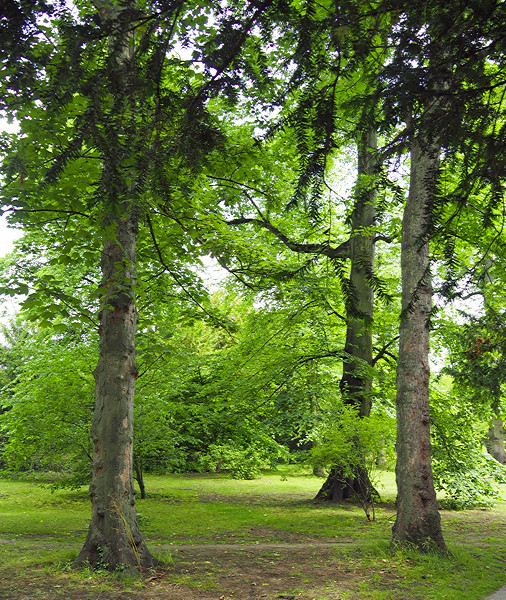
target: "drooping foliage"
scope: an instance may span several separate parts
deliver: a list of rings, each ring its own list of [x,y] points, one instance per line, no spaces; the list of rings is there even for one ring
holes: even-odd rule
[[[279,443],[300,445],[309,440],[321,410],[337,392],[342,362],[352,365],[367,391],[367,405],[379,386],[369,386],[373,367],[382,359],[394,360],[392,326],[377,325],[369,341],[378,351],[359,360],[344,344],[342,322],[351,318],[371,328],[373,311],[359,309],[351,272],[361,268],[368,292],[386,300],[395,290],[378,277],[371,258],[358,260],[349,236],[375,242],[399,239],[398,205],[404,198],[395,163],[415,141],[422,154],[433,139],[434,166],[426,178],[435,181],[423,226],[410,241],[421,247],[436,239],[432,255],[447,261],[447,296],[457,293],[458,273],[454,240],[473,196],[482,191],[482,224],[489,228],[503,202],[504,160],[504,20],[500,1],[480,6],[459,1],[397,4],[388,2],[237,1],[215,4],[192,2],[104,3],[98,8],[83,2],[73,6],[10,1],[2,35],[18,34],[17,62],[0,53],[6,76],[0,87],[2,108],[19,121],[20,134],[2,137],[3,204],[12,221],[29,230],[21,254],[5,273],[3,290],[27,295],[22,308],[54,332],[46,338],[58,345],[71,327],[96,327],[101,340],[97,382],[107,362],[104,352],[111,310],[130,310],[130,338],[139,317],[139,366],[135,367],[134,342],[129,343],[129,373],[137,382],[137,470],[160,464],[177,469],[177,461],[214,468],[242,464],[254,471],[266,457],[277,455]],[[195,269],[204,254],[211,254],[265,306],[250,310],[240,333],[234,318],[212,302]],[[369,134],[380,135],[371,173],[361,173],[354,192],[331,173],[350,146]],[[415,307],[429,262],[404,303],[405,316]],[[367,224],[357,222],[358,207],[375,202],[378,208]],[[156,436],[145,436],[160,405],[166,417]],[[101,433],[95,419],[93,433],[97,457]],[[446,188],[438,174],[455,170]],[[30,367],[24,371],[24,385],[31,386]],[[189,321],[204,319],[201,331]],[[388,328],[388,339],[376,337]],[[197,348],[187,339],[198,336]]]

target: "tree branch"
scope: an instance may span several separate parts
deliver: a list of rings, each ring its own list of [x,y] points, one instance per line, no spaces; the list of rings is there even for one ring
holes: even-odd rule
[[[397,357],[396,357],[388,351],[388,348],[398,340],[399,336],[398,335],[393,338],[379,350],[378,354],[372,359],[372,366],[374,367],[379,360],[388,356],[397,362]]]
[[[233,339],[235,339],[231,332],[227,329],[223,323],[221,322],[204,307],[185,286],[174,272],[166,263],[163,257],[163,255],[157,241],[149,214],[146,216],[149,229],[152,240],[157,254],[161,264],[167,273],[168,272],[188,297],[193,302],[217,325],[226,331],[227,334]]]
[[[32,209],[14,208],[10,208],[2,211],[2,215],[7,212],[20,213],[37,213],[44,212],[57,213],[69,215],[77,215],[89,218],[89,215],[78,211],[69,210],[49,209]]]
[[[322,255],[332,259],[341,258],[349,258],[349,239],[336,247],[332,247],[329,243],[311,244],[298,243],[293,241],[269,221],[265,219],[260,219],[244,217],[237,218],[225,221],[225,223],[232,226],[246,224],[253,224],[268,230],[287,246],[291,250],[298,253],[302,253]]]

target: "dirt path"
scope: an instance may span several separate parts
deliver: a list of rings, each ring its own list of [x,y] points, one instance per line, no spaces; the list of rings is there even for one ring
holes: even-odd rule
[[[314,597],[315,590],[326,589],[333,600],[337,600],[341,597],[338,589],[342,591],[354,583],[357,576],[346,562],[346,567],[341,566],[339,557],[343,549],[353,547],[353,541],[321,542],[311,540],[304,543],[280,543],[270,542],[223,544],[160,545],[159,548],[174,552],[174,564],[169,573],[149,583],[154,590],[158,589],[160,596],[153,595],[153,599],[182,600],[198,599],[203,600],[261,600],[265,599],[308,600]],[[164,584],[167,578],[173,582],[173,595],[167,595],[169,591]],[[182,595],[178,585],[184,585],[185,590]],[[194,588],[188,597],[188,587]]]
[[[309,548],[349,547],[355,543],[352,539],[349,541],[324,542],[312,541],[308,541],[304,543],[294,543],[258,542],[203,544],[149,544],[154,549],[162,549],[167,550],[174,549],[178,551],[191,550],[218,551],[241,550],[252,551],[257,550],[261,551],[273,549],[284,550],[306,550]]]
[[[165,551],[172,562],[167,569],[162,569],[146,574],[144,578],[144,590],[128,590],[100,589],[100,582],[90,576],[90,583],[78,585],[73,577],[71,594],[68,585],[72,574],[57,573],[50,577],[41,575],[35,583],[32,574],[24,587],[20,585],[20,573],[5,573],[6,577],[0,578],[0,598],[7,600],[127,600],[263,600],[268,599],[291,600],[311,600],[314,596],[313,591],[327,589],[332,600],[340,600],[339,590],[349,589],[359,574],[350,569],[348,563],[341,565],[339,557],[344,548],[353,548],[353,540],[326,541],[308,540],[304,542],[258,542],[182,544],[158,544],[151,542],[149,547],[155,552]],[[77,542],[64,541],[54,542],[40,540],[41,548],[68,546],[79,546]],[[17,540],[1,539],[0,543],[9,545],[16,544]]]
[[[168,563],[168,567],[144,573],[141,580],[134,580],[130,585],[101,574],[65,572],[60,566],[56,569],[32,566],[23,571],[7,569],[0,574],[0,600],[312,600],[316,599],[335,600],[372,597],[361,593],[364,584],[369,587],[374,580],[374,591],[382,593],[396,589],[398,593],[395,597],[404,600],[425,600],[423,584],[415,590],[405,587],[403,566],[379,557],[373,565],[364,559],[360,550],[363,543],[350,538],[313,538],[291,532],[279,532],[256,526],[249,531],[250,537],[243,537],[218,543],[216,538],[177,540],[168,544],[166,539],[149,539],[149,548]],[[40,538],[28,535],[14,539],[0,539],[0,551],[22,555],[29,546],[32,554],[35,546],[43,554],[58,548],[78,550],[82,542],[79,538]],[[485,538],[472,543],[478,548],[490,544]],[[431,579],[427,576],[426,585],[431,586]],[[466,543],[470,544],[467,531]]]

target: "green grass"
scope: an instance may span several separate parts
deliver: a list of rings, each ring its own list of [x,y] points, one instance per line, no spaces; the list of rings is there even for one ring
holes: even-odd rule
[[[493,509],[458,512],[442,511],[443,530],[453,556],[449,558],[405,550],[392,553],[389,545],[394,517],[395,480],[392,473],[383,473],[378,485],[383,501],[376,509],[376,522],[368,523],[361,508],[350,504],[330,505],[315,504],[311,501],[322,483],[320,479],[285,469],[252,481],[232,480],[223,475],[184,475],[150,476],[146,478],[148,498],[138,502],[139,520],[148,545],[168,567],[154,582],[146,578],[119,581],[106,573],[74,572],[68,568],[83,542],[90,515],[87,489],[53,491],[27,481],[0,480],[0,599],[18,600],[27,596],[22,590],[35,586],[39,598],[87,598],[82,589],[94,589],[102,600],[113,599],[126,590],[135,598],[143,599],[146,588],[156,585],[162,599],[170,586],[185,589],[184,597],[190,600],[195,589],[222,596],[227,584],[237,600],[251,596],[248,585],[263,586],[268,599],[286,595],[315,599],[434,600],[479,600],[506,582],[506,501],[500,501]],[[217,544],[230,544],[222,551]],[[329,542],[341,544],[328,547]]]
[[[210,538],[233,531],[235,537],[255,525],[283,531],[290,531],[320,537],[345,537],[363,532],[371,533],[361,508],[350,505],[337,507],[316,505],[308,501],[314,498],[322,483],[321,479],[302,474],[292,474],[284,470],[264,474],[259,480],[233,480],[224,475],[189,475],[154,477],[149,478],[149,500],[138,502],[138,509],[147,520],[145,529],[154,535],[163,536],[168,529],[173,537]],[[384,500],[394,501],[395,479],[393,473],[384,473],[378,488]],[[376,516],[378,522],[389,521],[393,512],[379,507]],[[194,503],[199,498],[204,502]],[[159,500],[156,504],[151,500]]]
[[[0,535],[9,537],[26,535],[43,537],[53,535],[56,531],[60,536],[75,535],[78,527],[82,530],[87,529],[87,519],[89,519],[89,503],[87,491],[83,488],[81,492],[60,491],[53,493],[48,489],[30,482],[18,481],[0,480],[0,509],[2,518],[0,524]]]

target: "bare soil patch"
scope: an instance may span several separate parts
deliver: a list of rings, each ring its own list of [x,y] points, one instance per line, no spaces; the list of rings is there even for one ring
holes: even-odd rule
[[[136,582],[129,591],[124,591],[123,584],[109,581],[106,589],[92,577],[87,585],[83,580],[77,583],[71,574],[47,574],[31,569],[25,574],[9,571],[0,578],[0,598],[11,600],[67,599],[72,600],[121,600],[126,598],[148,600],[311,600],[315,595],[315,590],[327,590],[326,596],[334,600],[339,600],[341,591],[353,589],[362,574],[349,568],[348,562],[340,562],[339,555],[343,544],[309,541],[305,543],[269,543],[182,545],[171,547],[175,563],[167,569],[151,571],[143,574],[142,582]]]

